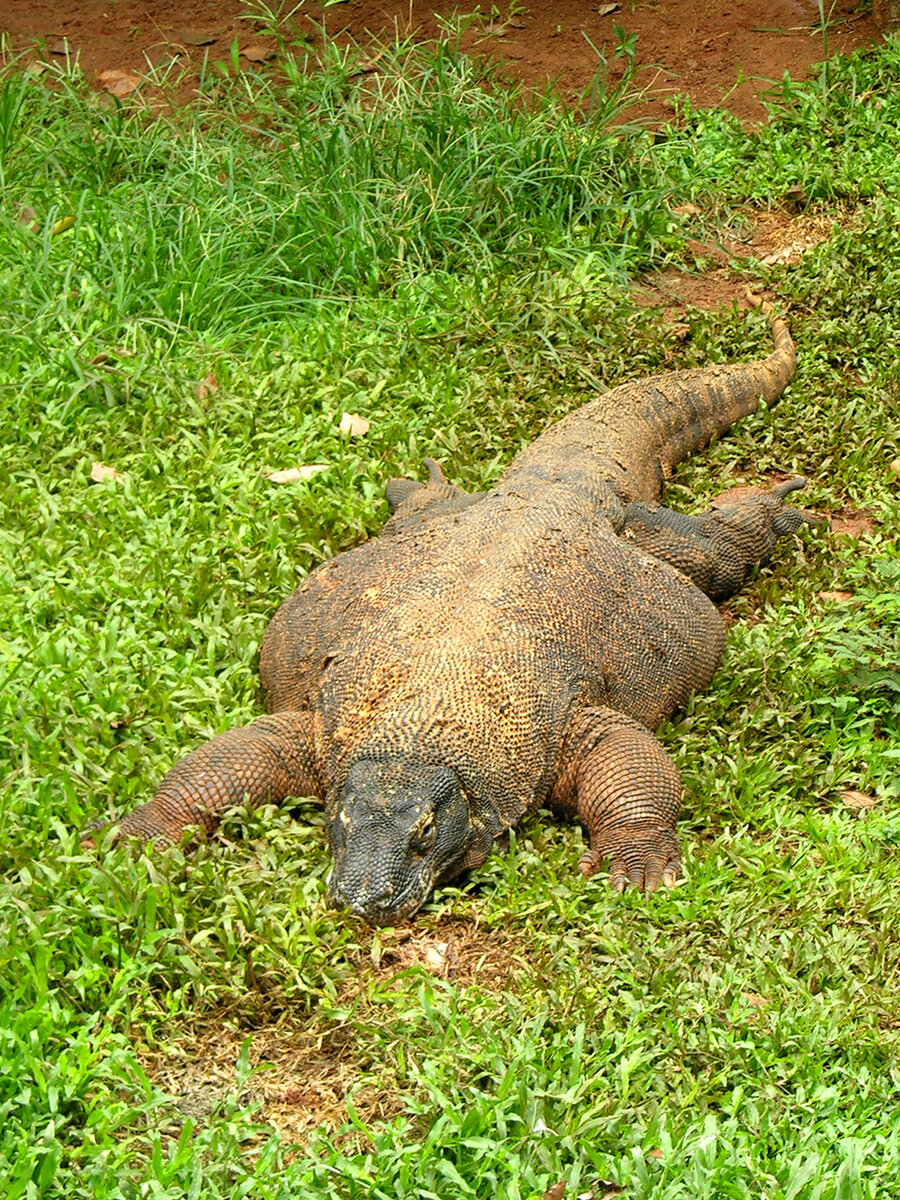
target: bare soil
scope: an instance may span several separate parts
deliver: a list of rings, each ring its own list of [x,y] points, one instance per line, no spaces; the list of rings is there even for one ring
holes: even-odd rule
[[[642,115],[665,119],[674,94],[688,94],[695,106],[726,106],[742,119],[759,120],[765,115],[758,95],[787,71],[797,80],[828,52],[856,50],[881,38],[869,13],[856,13],[856,0],[828,2],[827,44],[820,26],[818,0],[627,0],[617,5],[585,0],[547,0],[543,3],[481,2],[481,19],[471,22],[462,42],[469,51],[501,59],[511,78],[538,88],[552,81],[567,98],[576,100],[594,79],[600,49],[610,62],[610,80],[620,79],[625,61],[614,25],[635,39],[640,84],[648,90]],[[230,0],[4,0],[0,22],[13,53],[77,57],[84,72],[94,80],[104,71],[146,72],[148,61],[158,64],[175,59],[196,80],[204,59],[226,62],[235,38],[247,62],[259,62],[276,50],[275,40],[262,34],[263,23],[247,15],[263,5]],[[323,18],[330,36],[368,46],[395,31],[423,40],[440,34],[442,23],[478,7],[476,0],[447,0],[437,5],[387,0],[347,0],[324,9],[311,0],[293,17],[294,41],[315,45]]]

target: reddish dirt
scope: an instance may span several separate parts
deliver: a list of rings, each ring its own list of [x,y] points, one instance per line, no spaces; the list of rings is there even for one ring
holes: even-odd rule
[[[463,43],[470,51],[503,59],[511,76],[531,86],[553,81],[567,98],[576,99],[591,82],[599,61],[594,46],[608,57],[612,82],[622,75],[623,57],[616,57],[616,23],[629,36],[634,34],[640,84],[648,90],[641,114],[663,120],[670,112],[672,95],[688,93],[695,106],[726,106],[741,118],[755,120],[765,115],[758,94],[787,71],[798,80],[825,54],[817,0],[630,0],[614,5],[584,0],[554,0],[541,4],[500,1],[480,4],[484,16],[470,24]],[[147,62],[164,63],[174,58],[195,79],[205,55],[212,61],[227,61],[234,40],[256,60],[274,50],[275,42],[261,34],[261,23],[240,16],[263,6],[228,0],[4,0],[0,25],[13,52],[77,56],[83,71],[94,80],[103,70],[146,72]],[[388,0],[348,0],[326,8],[325,20],[330,35],[368,45],[394,30],[423,39],[439,34],[441,21],[477,8],[476,0],[447,0],[438,6]],[[870,15],[855,13],[856,0],[837,0],[824,6],[832,12],[827,35],[829,50],[851,51],[880,38]],[[315,43],[322,8],[311,0],[294,19],[296,35]]]

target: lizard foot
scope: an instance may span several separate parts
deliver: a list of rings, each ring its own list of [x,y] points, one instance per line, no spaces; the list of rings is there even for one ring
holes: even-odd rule
[[[590,878],[600,871],[605,861],[609,860],[609,877],[611,889],[620,893],[630,886],[648,893],[656,891],[660,884],[668,888],[674,887],[680,875],[681,863],[677,840],[669,829],[659,829],[653,838],[644,837],[637,841],[608,843],[598,848],[593,848],[582,855],[579,861],[579,869],[586,878]]]

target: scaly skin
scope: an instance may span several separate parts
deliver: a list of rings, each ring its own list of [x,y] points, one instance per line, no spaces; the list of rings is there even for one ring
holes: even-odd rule
[[[496,837],[546,801],[587,826],[591,848],[579,865],[590,876],[608,859],[614,887],[672,884],[680,871],[675,825],[681,793],[678,771],[653,736],[658,724],[709,682],[724,652],[724,626],[712,602],[739,588],[752,567],[768,558],[777,538],[808,518],[782,500],[795,482],[769,493],[753,492],[697,518],[672,513],[655,503],[671,468],[764,400],[774,402],[794,375],[795,351],[785,324],[772,319],[775,351],[762,361],[661,375],[614,389],[554,425],[518,457],[491,492],[473,497],[450,485],[431,461],[427,485],[392,480],[387,489],[394,512],[382,535],[317,567],[274,615],[261,645],[260,670],[271,715],[195,750],[165,777],[155,798],[121,822],[120,835],[174,841],[191,824],[209,830],[226,806],[306,794],[324,800],[335,863],[330,886],[332,899],[373,923],[391,924],[414,914],[436,884],[484,861]]]

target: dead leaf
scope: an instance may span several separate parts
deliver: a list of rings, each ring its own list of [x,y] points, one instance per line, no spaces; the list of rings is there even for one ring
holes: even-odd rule
[[[253,44],[240,50],[240,55],[252,62],[259,63],[269,61],[275,57],[276,53],[276,49],[259,44]]]
[[[75,216],[66,216],[56,221],[52,228],[51,233],[54,237],[66,231],[75,225]]]
[[[266,478],[271,482],[278,484],[306,481],[329,469],[329,463],[315,463],[266,473]]]
[[[211,371],[198,386],[197,391],[197,396],[198,400],[203,401],[219,390],[219,384],[214,374]]]
[[[799,185],[794,185],[786,189],[784,196],[786,206],[795,211],[808,207],[810,202],[809,197],[804,188]]]
[[[185,45],[198,47],[212,44],[225,32],[224,28],[206,30],[194,28],[187,28],[176,32],[175,37]]]
[[[386,51],[382,49],[368,59],[360,63],[354,70],[350,72],[350,76],[352,77],[369,73],[375,69],[379,61],[384,55]]]
[[[853,810],[859,811],[871,808],[877,805],[878,801],[877,797],[862,792],[857,790],[848,790],[841,793],[841,798],[845,806]]]
[[[108,69],[99,72],[96,78],[102,87],[111,94],[119,98],[123,98],[133,93],[139,86],[142,78],[132,71],[117,69]]]
[[[542,1200],[564,1200],[566,1189],[566,1181],[562,1180],[551,1186],[544,1194]]]
[[[658,1160],[664,1157],[662,1149],[656,1148],[648,1151],[648,1157],[650,1157]]]
[[[48,49],[50,54],[58,56],[65,56],[70,54],[70,44],[68,38],[63,37],[54,42]]]
[[[755,993],[749,992],[741,992],[741,999],[749,1006],[753,1008],[762,1008],[766,1006],[768,1002],[765,997]]]
[[[616,3],[608,3],[599,5],[597,11],[598,15],[602,17],[613,13],[620,9],[620,4]]]
[[[117,482],[124,481],[125,476],[114,468],[99,462],[95,461],[92,465],[90,477],[91,481],[97,483],[110,481]]]
[[[358,415],[344,412],[342,415],[338,430],[342,434],[348,434],[353,437],[364,436],[368,431],[370,427],[370,422],[365,418]]]
[[[896,475],[900,476],[900,458],[896,458],[891,462],[890,467],[891,471]]]
[[[853,599],[853,594],[845,591],[820,591],[817,596],[822,600],[832,602],[844,603]]]
[[[673,206],[670,211],[677,215],[693,216],[700,215],[703,210],[695,204],[689,203],[681,205]]]
[[[432,972],[446,978],[458,961],[455,946],[455,939],[451,938],[448,942],[432,942],[425,947],[423,958],[423,964]]]
[[[22,205],[18,211],[18,221],[23,224],[32,232],[39,232],[40,224],[36,212],[28,206]]]

